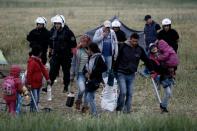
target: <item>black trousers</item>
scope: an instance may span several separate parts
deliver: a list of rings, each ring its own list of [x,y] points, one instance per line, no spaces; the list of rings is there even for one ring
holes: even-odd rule
[[[49,75],[51,82],[52,86],[54,82],[54,81],[58,75],[59,73],[60,67],[61,65],[63,73],[64,89],[67,90],[70,82],[70,74],[71,62],[71,58],[69,57],[70,58],[59,56],[55,55],[57,56],[52,56],[51,60],[50,61],[50,70]]]
[[[47,63],[47,52],[42,52],[41,55],[41,60],[44,65]]]

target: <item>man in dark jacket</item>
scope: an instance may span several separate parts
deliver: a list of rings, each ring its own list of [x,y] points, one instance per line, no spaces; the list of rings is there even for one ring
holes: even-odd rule
[[[139,35],[135,33],[131,35],[129,43],[125,43],[120,45],[119,50],[119,54],[116,62],[115,69],[117,73],[118,82],[120,89],[120,91],[118,101],[117,111],[122,111],[123,109],[123,112],[128,113],[131,111],[132,96],[133,90],[133,82],[135,78],[135,73],[137,70],[140,60],[144,61],[147,67],[151,70],[151,66],[149,62],[150,61],[147,56],[144,50],[138,44]]]
[[[152,20],[152,17],[150,15],[146,15],[144,18],[144,20],[146,23],[144,29],[144,35],[146,46],[146,54],[148,54],[149,48],[150,43],[154,43],[157,39],[157,34],[160,30],[161,28],[159,24]],[[149,69],[148,71],[147,67],[145,67],[144,70],[140,71],[140,74],[145,77],[149,76]]]
[[[162,24],[163,28],[158,34],[158,39],[161,40],[161,39],[167,42],[175,51],[176,53],[178,49],[178,44],[179,36],[176,30],[172,29],[171,26],[171,20],[168,18],[166,18],[162,20]]]
[[[144,33],[146,45],[146,51],[148,51],[149,45],[150,43],[154,43],[157,39],[157,34],[161,28],[159,24],[152,20],[151,16],[150,15],[146,15],[144,18],[144,19],[146,23],[144,29]]]
[[[39,46],[41,50],[42,54],[41,52],[41,59],[43,64],[45,65],[47,61],[47,53],[48,47],[50,43],[50,33],[46,28],[47,21],[46,20],[44,17],[38,17],[36,20],[36,28],[31,31],[30,32],[27,36],[27,39],[30,43],[30,48],[33,48],[35,46]]]
[[[76,40],[74,35],[73,33],[68,27],[64,26],[64,21],[60,15],[58,15],[53,18],[54,27],[51,30],[51,39],[52,41],[50,47],[49,57],[51,57],[50,64],[50,70],[49,75],[53,86],[54,81],[59,73],[60,66],[62,67],[64,84],[64,88],[63,92],[67,92],[70,81],[70,74],[71,60],[73,55],[72,52],[72,48],[75,48],[77,44],[76,45]]]

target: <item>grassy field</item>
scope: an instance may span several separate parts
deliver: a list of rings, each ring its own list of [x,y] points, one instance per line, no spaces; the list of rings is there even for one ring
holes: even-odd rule
[[[3,116],[4,120],[0,119],[1,125],[0,123],[0,128],[2,131],[5,130],[13,131],[17,130],[24,131],[76,131],[93,131],[91,130],[98,131],[135,131],[139,130],[144,131],[179,131],[183,130],[190,131],[196,131],[197,129],[196,124],[197,120],[192,118],[187,117],[189,116],[184,116],[174,115],[176,116],[150,115],[150,114],[145,116],[141,114],[123,115],[124,114],[115,115],[117,116],[113,115],[106,114],[99,118],[92,118],[89,116],[85,116],[70,114],[65,115],[57,114],[36,114],[32,115],[25,115],[18,118],[8,118],[7,116]]]
[[[28,44],[26,40],[26,35],[35,25],[34,21],[37,16],[45,16],[48,20],[47,29],[51,28],[50,18],[57,14],[62,14],[66,17],[66,22],[74,32],[76,36],[82,34],[88,30],[100,25],[103,21],[110,18],[115,15],[118,15],[123,22],[130,27],[137,30],[143,30],[144,24],[143,17],[147,14],[151,14],[154,20],[160,23],[163,18],[168,17],[172,20],[172,27],[178,31],[180,35],[179,49],[178,53],[180,58],[180,65],[177,72],[176,84],[169,107],[170,113],[169,115],[159,115],[158,106],[150,84],[150,80],[139,77],[136,78],[135,87],[135,93],[133,99],[133,103],[135,112],[130,115],[123,115],[117,116],[114,114],[110,116],[103,116],[99,120],[95,119],[91,119],[87,116],[83,118],[81,115],[69,115],[61,116],[61,114],[53,114],[29,115],[25,115],[20,118],[14,119],[10,118],[3,114],[0,114],[0,130],[3,129],[13,130],[17,128],[23,129],[20,125],[16,124],[17,121],[24,122],[25,126],[24,129],[32,126],[32,130],[44,129],[55,130],[59,127],[60,131],[64,129],[68,126],[68,130],[72,128],[71,124],[76,125],[73,130],[81,129],[86,130],[90,130],[94,127],[98,130],[106,129],[113,130],[111,129],[118,130],[123,128],[126,130],[134,129],[143,130],[168,130],[169,128],[172,130],[196,130],[197,106],[197,57],[197,28],[196,24],[197,18],[197,0],[168,0],[164,1],[158,0],[101,0],[98,1],[94,0],[42,0],[0,0],[0,47],[4,52],[6,57],[10,63],[26,64],[28,56]],[[35,124],[37,120],[41,121],[37,126],[27,125],[31,122]],[[48,128],[45,124],[45,121],[49,123],[54,123],[55,127],[51,124]],[[14,127],[12,129],[7,126],[8,122]],[[123,126],[125,121],[127,126]]]

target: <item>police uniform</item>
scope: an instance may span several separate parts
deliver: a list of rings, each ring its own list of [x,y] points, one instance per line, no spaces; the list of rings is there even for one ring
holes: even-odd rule
[[[30,48],[33,48],[35,46],[39,46],[41,49],[42,54],[41,55],[41,59],[43,64],[45,65],[47,61],[47,51],[48,47],[50,44],[50,32],[45,28],[38,29],[36,28],[31,31],[30,32],[27,36],[27,39],[30,43]]]
[[[50,61],[50,70],[49,75],[52,83],[53,85],[54,81],[59,73],[60,66],[62,67],[64,84],[64,90],[68,91],[68,86],[70,82],[70,74],[71,60],[73,55],[71,49],[76,47],[77,44],[76,41],[75,37],[72,31],[66,26],[60,30],[55,30],[53,27],[51,30],[51,41],[50,47],[53,51],[52,50],[52,55]]]

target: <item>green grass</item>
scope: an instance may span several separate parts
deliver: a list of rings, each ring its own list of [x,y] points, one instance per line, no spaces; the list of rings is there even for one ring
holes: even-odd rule
[[[177,115],[172,115],[172,116],[164,114],[153,115],[143,114],[135,114],[127,115],[123,114],[115,115],[104,114],[99,118],[92,118],[89,116],[85,116],[69,114],[63,114],[65,115],[57,114],[29,114],[14,118],[3,115],[0,119],[0,130],[3,131],[9,130],[10,131],[18,130],[23,131],[21,130],[30,131],[72,131],[93,131],[91,130],[98,131],[135,131],[139,130],[142,131],[158,131],[156,130],[163,131],[193,131],[197,130],[196,123],[197,125],[197,119],[182,115],[181,116]]]
[[[47,27],[49,30],[51,27],[50,18],[57,14],[62,14],[66,17],[66,22],[76,35],[82,34],[88,30],[100,25],[103,21],[110,18],[114,15],[118,15],[123,22],[130,27],[137,30],[143,30],[144,24],[143,17],[147,14],[151,14],[154,20],[161,24],[163,18],[168,17],[172,19],[172,27],[178,31],[180,35],[179,50],[178,54],[180,59],[180,65],[178,68],[176,80],[176,85],[173,91],[173,97],[170,102],[169,109],[171,113],[170,115],[159,115],[158,106],[149,80],[137,76],[135,83],[135,91],[133,99],[134,111],[131,115],[105,115],[98,119],[92,119],[88,116],[82,116],[78,114],[63,114],[56,112],[52,114],[24,115],[18,118],[10,118],[5,114],[0,114],[0,130],[25,130],[80,130],[91,130],[94,128],[97,130],[133,130],[196,130],[197,104],[197,91],[196,87],[197,83],[197,58],[197,43],[197,28],[196,24],[197,18],[197,0],[168,0],[164,1],[158,0],[93,0],[41,0],[0,0],[0,47],[11,65],[16,63],[25,65],[27,61],[29,48],[26,40],[26,36],[29,31],[35,27],[34,21],[37,16],[44,16],[49,20]]]
[[[106,6],[121,7],[127,7],[132,4],[136,6],[143,7],[148,5],[150,7],[155,7],[155,6],[159,7],[165,5],[168,7],[171,6],[175,7],[183,5],[186,6],[186,5],[191,7],[192,5],[197,3],[195,0],[165,0],[167,1],[159,0],[137,0],[139,1],[133,0],[120,0],[122,1],[116,0],[98,0],[100,1],[94,0],[83,0],[85,1],[77,0],[73,1],[67,0],[68,1],[62,0],[55,0],[57,1],[49,0],[41,0],[43,1],[35,0],[0,0],[0,3],[1,1],[0,7],[7,8],[17,7],[22,8],[28,8],[35,7],[33,8],[44,7],[69,7],[73,6],[75,7],[92,6],[96,7],[101,6],[108,7]]]

